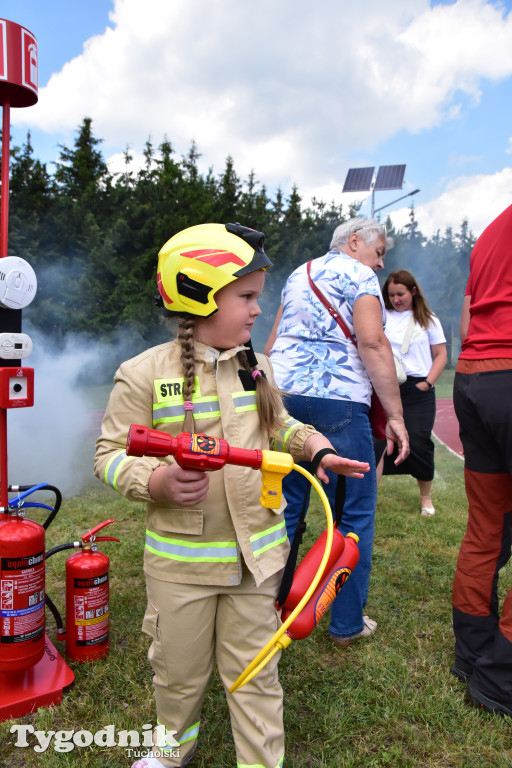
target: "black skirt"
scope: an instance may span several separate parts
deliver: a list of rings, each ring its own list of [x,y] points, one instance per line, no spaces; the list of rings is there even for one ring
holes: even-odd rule
[[[436,414],[435,390],[431,388],[425,392],[416,387],[417,382],[425,381],[425,377],[409,377],[400,387],[400,391],[404,415],[405,425],[409,435],[410,447],[410,453],[407,459],[399,465],[394,464],[398,451],[396,445],[391,456],[385,455],[383,475],[410,475],[419,480],[426,481],[434,480],[434,445],[431,436]],[[385,444],[379,441],[381,446],[376,446],[376,454],[380,449],[385,450]]]

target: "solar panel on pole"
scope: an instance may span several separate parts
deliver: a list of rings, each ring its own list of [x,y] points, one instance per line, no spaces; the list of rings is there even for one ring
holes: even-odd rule
[[[380,166],[378,169],[377,175],[374,187],[375,190],[385,190],[400,189],[402,188],[405,172],[406,164],[400,165]]]
[[[374,171],[374,166],[370,167],[360,168],[350,168],[347,174],[342,192],[348,192],[367,191],[370,189]]]

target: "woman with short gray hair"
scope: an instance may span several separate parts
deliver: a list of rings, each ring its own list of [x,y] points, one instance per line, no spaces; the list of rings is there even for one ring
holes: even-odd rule
[[[350,219],[337,226],[333,233],[330,245],[330,250],[345,250],[349,245],[350,236],[356,233],[365,241],[366,245],[370,245],[380,237],[384,239],[386,243],[386,250],[390,250],[394,243],[392,238],[387,236],[386,227],[379,222],[373,220],[369,220],[363,216],[359,216]]]
[[[330,252],[310,262],[301,266],[288,278],[282,293],[282,305],[265,351],[269,351],[277,383],[283,392],[288,412],[295,419],[311,424],[329,439],[338,453],[369,463],[371,470],[360,480],[347,479],[345,500],[340,528],[343,534],[353,531],[359,536],[360,563],[332,605],[329,638],[340,648],[347,647],[355,638],[367,637],[375,631],[377,622],[364,614],[369,586],[377,493],[375,457],[369,415],[373,384],[387,415],[386,435],[389,452],[398,443],[397,462],[404,461],[409,450],[393,356],[383,328],[384,304],[375,271],[383,268],[388,243],[385,228],[377,221],[356,217],[334,229]],[[283,492],[287,502],[285,517],[289,539],[293,539],[309,487],[306,479],[293,473],[283,481]],[[313,288],[320,291],[344,322],[351,337],[346,336]],[[336,477],[332,474],[326,492],[334,511],[336,495]]]

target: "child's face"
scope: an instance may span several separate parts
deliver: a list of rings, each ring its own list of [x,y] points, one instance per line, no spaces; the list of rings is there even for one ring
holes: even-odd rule
[[[260,270],[237,279],[223,288],[214,296],[219,310],[209,318],[197,318],[195,324],[195,337],[200,341],[215,348],[228,349],[241,345],[249,341],[255,320],[261,313],[258,301],[264,286],[264,272]]]

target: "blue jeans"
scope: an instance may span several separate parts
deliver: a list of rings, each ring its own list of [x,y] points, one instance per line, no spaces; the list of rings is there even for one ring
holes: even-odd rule
[[[295,395],[285,395],[285,406],[292,417],[304,423],[311,424],[329,440],[340,456],[369,462],[371,471],[361,479],[346,478],[346,496],[340,529],[344,535],[352,531],[358,535],[360,556],[358,564],[331,607],[330,635],[339,638],[349,637],[362,631],[364,627],[363,610],[367,602],[374,533],[374,523],[377,494],[375,456],[369,418],[369,408],[364,404],[342,400],[317,398]],[[305,496],[309,496],[311,486],[307,479],[293,470],[283,481],[283,491],[287,504],[285,515],[288,537],[292,541],[299,520]],[[328,471],[329,483],[324,488],[334,514],[337,475]],[[303,467],[310,471],[311,465],[304,462]]]

